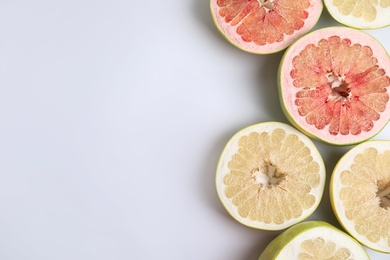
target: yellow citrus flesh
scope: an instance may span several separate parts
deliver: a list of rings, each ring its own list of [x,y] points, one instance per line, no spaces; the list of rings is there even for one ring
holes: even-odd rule
[[[290,259],[307,260],[344,260],[359,259],[364,260],[369,259],[363,247],[355,240],[344,232],[325,222],[319,221],[309,221],[300,223],[289,228],[273,240],[260,255],[259,260],[271,260],[275,259],[280,260]]]
[[[325,4],[330,14],[339,22],[352,27],[366,29],[370,29],[382,27],[386,26],[390,24],[390,0],[324,0]]]
[[[390,141],[370,141],[357,146],[349,152],[340,160],[333,173],[331,183],[331,199],[333,208],[338,219],[348,232],[363,244],[375,250],[390,253]]]
[[[318,205],[323,191],[325,171],[322,159],[314,145],[308,138],[293,128],[285,124],[272,122],[259,124],[246,128],[235,135],[228,143],[222,155],[218,166],[216,182],[217,190],[222,202],[231,215],[240,222],[251,227],[274,230],[282,229],[292,225],[302,220],[311,214]]]
[[[351,253],[349,249],[344,247],[339,247],[335,242],[331,241],[327,241],[321,237],[316,237],[316,238],[304,240],[300,246],[300,252],[298,256],[299,260],[309,260],[332,259],[349,259]]]

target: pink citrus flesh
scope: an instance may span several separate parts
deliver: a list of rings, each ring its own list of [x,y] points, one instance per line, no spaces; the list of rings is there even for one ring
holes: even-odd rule
[[[368,34],[354,29],[341,27],[332,27],[315,31],[297,41],[285,53],[279,68],[279,87],[282,106],[287,118],[298,128],[310,136],[335,145],[348,145],[362,142],[376,135],[387,123],[390,117],[389,99],[390,75],[390,58],[385,50],[378,41]]]
[[[304,0],[300,1],[280,0],[210,0],[211,11],[215,24],[220,31],[232,44],[245,51],[260,54],[274,53],[284,49],[301,36],[311,30],[317,22],[321,13],[323,8],[323,4],[321,0]]]

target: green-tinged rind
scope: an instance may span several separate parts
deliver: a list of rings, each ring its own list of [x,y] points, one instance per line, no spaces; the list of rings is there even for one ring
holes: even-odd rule
[[[350,239],[356,243],[356,245],[360,245],[358,242],[347,234],[335,227],[326,222],[322,221],[308,221],[306,222],[302,222],[291,227],[286,230],[271,241],[262,253],[258,259],[259,260],[286,260],[284,259],[278,259],[278,257],[284,247],[289,245],[288,244],[292,241],[299,235],[314,228],[322,227],[323,228],[327,228],[337,232],[342,235],[347,239]],[[367,253],[363,259],[369,259]],[[361,247],[363,252],[365,250]],[[321,234],[318,235],[321,236]]]
[[[358,144],[369,140],[379,134],[386,126],[390,121],[390,117],[387,121],[387,123],[382,126],[379,131],[373,133],[365,138],[350,142],[342,143],[337,143],[326,140],[318,136],[313,133],[308,131],[298,123],[296,121],[289,112],[285,104],[285,100],[283,99],[282,90],[283,86],[282,85],[282,69],[285,62],[286,57],[290,49],[291,49],[297,44],[304,40],[306,37],[310,37],[311,34],[322,30],[326,30],[334,28],[344,28],[339,26],[330,27],[319,29],[306,34],[296,41],[289,46],[286,50],[282,57],[278,67],[277,78],[277,82],[279,95],[279,99],[283,113],[290,123],[300,131],[306,135],[312,138],[328,144],[334,146],[349,146]],[[351,29],[356,30],[369,36],[385,51],[388,57],[390,57],[389,53],[383,45],[374,37],[368,33],[361,31],[357,29]]]

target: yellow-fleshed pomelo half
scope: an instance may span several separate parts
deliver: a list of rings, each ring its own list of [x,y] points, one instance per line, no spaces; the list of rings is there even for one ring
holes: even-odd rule
[[[347,26],[362,29],[372,29],[384,27],[390,25],[390,0],[324,0],[325,5],[328,11],[333,18],[337,21]]]
[[[302,0],[298,1],[284,0],[210,0],[211,13],[216,26],[229,42],[241,49],[250,53],[263,54],[274,53],[284,49],[301,36],[311,30],[317,22],[323,9],[323,4],[322,0]]]
[[[335,214],[340,223],[345,229],[351,235],[360,242],[373,250],[390,253],[390,141],[368,141],[356,146],[346,153],[338,162],[332,174],[330,186],[330,193],[331,203]]]
[[[216,178],[216,186],[221,202],[234,219],[247,226],[265,230],[281,230],[305,219],[316,209],[322,197],[325,180],[325,167],[321,156],[317,149],[310,139],[294,128],[286,124],[277,122],[264,122],[247,127],[241,130],[230,139],[222,153],[217,167]]]
[[[363,247],[355,240],[347,234],[333,226],[323,221],[310,221],[300,223],[289,228],[274,239],[266,248],[260,256],[258,260],[331,260],[368,260],[369,258]]]

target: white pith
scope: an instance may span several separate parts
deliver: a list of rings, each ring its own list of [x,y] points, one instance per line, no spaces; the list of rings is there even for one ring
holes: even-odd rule
[[[353,163],[356,156],[361,153],[367,148],[373,147],[379,152],[377,153],[382,153],[387,150],[390,150],[390,141],[368,141],[363,143],[356,146],[346,153],[339,161],[333,171],[331,180],[330,187],[332,206],[337,217],[342,225],[345,229],[349,233],[356,239],[363,244],[372,249],[383,252],[390,253],[390,247],[388,243],[387,239],[381,237],[380,242],[372,242],[363,235],[357,232],[355,228],[354,222],[350,220],[346,217],[346,212],[341,200],[339,197],[340,190],[343,188],[340,178],[341,173],[346,170],[350,170],[350,168]],[[376,194],[380,196],[388,192],[384,189],[383,194]],[[369,219],[367,219],[367,220],[369,224]]]
[[[368,22],[361,18],[356,18],[351,14],[346,16],[341,14],[337,7],[331,2],[334,0],[324,0],[325,5],[328,11],[334,19],[343,24],[351,27],[363,29],[371,29],[383,27],[390,25],[390,7],[384,8],[377,8],[377,15],[375,20],[371,22]],[[371,4],[375,5],[372,0]]]
[[[305,231],[298,235],[287,244],[283,248],[278,255],[276,259],[278,260],[293,259],[299,259],[300,250],[300,246],[302,242],[313,239],[318,238],[322,238],[327,242],[332,242],[337,245],[337,249],[342,248],[346,248],[350,251],[351,255],[347,260],[355,260],[357,259],[362,260],[369,259],[366,253],[362,247],[355,241],[345,234],[340,231],[325,227],[316,227]]]
[[[378,61],[377,65],[386,71],[386,75],[390,75],[390,58],[385,50],[378,41],[368,34],[354,29],[342,27],[331,27],[329,28],[321,29],[304,36],[293,44],[285,53],[279,68],[279,85],[282,105],[283,109],[291,123],[310,136],[317,138],[328,143],[339,145],[346,145],[360,142],[370,138],[377,134],[388,122],[390,117],[390,102],[387,103],[385,111],[380,114],[380,119],[374,122],[373,128],[367,132],[362,132],[358,135],[343,135],[341,134],[333,135],[329,133],[329,124],[323,129],[318,129],[313,125],[308,124],[305,117],[299,115],[298,107],[295,103],[296,93],[301,89],[293,86],[293,78],[289,75],[293,67],[293,58],[299,54],[307,45],[312,44],[317,45],[321,39],[327,39],[332,36],[338,36],[341,38],[347,38],[351,40],[351,45],[359,43],[363,46],[368,46],[373,50],[373,55]],[[334,83],[335,87],[342,82],[342,78],[330,78]],[[390,89],[388,86],[387,93],[390,94]]]
[[[296,31],[291,35],[284,35],[283,41],[270,44],[262,45],[264,46],[257,45],[251,42],[246,42],[242,40],[241,35],[236,33],[237,28],[240,26],[241,22],[234,26],[232,26],[224,21],[224,17],[220,17],[219,12],[220,8],[217,4],[217,0],[211,0],[210,3],[211,10],[214,21],[218,28],[232,44],[243,50],[253,53],[261,54],[274,53],[282,50],[289,46],[293,42],[303,35],[310,31],[316,24],[321,14],[323,7],[323,2],[320,0],[311,0],[311,5],[307,10],[308,14],[308,18],[304,20],[304,25],[301,29]],[[263,6],[267,8],[269,4],[264,3],[270,1],[258,0],[261,4]],[[260,2],[264,2],[263,4]]]
[[[222,203],[229,213],[238,221],[244,225],[260,229],[271,230],[278,230],[286,228],[307,218],[317,207],[321,200],[325,183],[325,167],[321,156],[316,148],[310,139],[294,128],[286,124],[275,122],[266,122],[247,127],[235,134],[228,142],[221,156],[217,167],[216,178],[216,186],[219,197]],[[315,202],[312,207],[303,210],[301,217],[289,219],[282,224],[268,223],[253,221],[248,218],[243,218],[238,212],[238,207],[234,205],[230,199],[226,197],[225,192],[226,185],[224,183],[224,178],[230,171],[228,165],[234,154],[238,153],[238,140],[243,136],[248,135],[253,132],[257,132],[259,133],[266,132],[271,133],[274,129],[282,128],[287,134],[296,134],[302,142],[310,149],[313,160],[317,162],[319,166],[320,183],[317,187],[313,187],[310,193],[311,195],[315,196]],[[271,174],[267,177],[264,173],[258,172],[256,179],[259,183],[266,185],[271,185],[280,181]],[[261,187],[265,188],[266,186]]]

